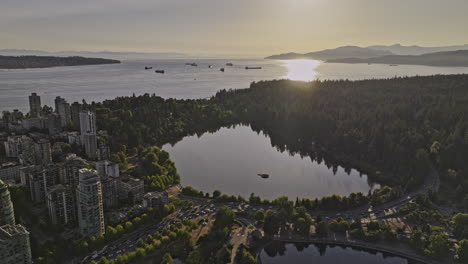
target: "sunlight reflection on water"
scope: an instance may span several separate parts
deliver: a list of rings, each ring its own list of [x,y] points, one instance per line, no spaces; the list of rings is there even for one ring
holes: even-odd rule
[[[300,60],[291,60],[285,61],[285,65],[288,71],[286,78],[291,80],[306,81],[311,81],[317,79],[318,75],[316,69],[321,63],[321,61],[313,60],[302,59]]]

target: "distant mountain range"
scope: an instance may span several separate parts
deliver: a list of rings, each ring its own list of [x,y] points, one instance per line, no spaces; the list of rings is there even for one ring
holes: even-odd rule
[[[379,45],[370,46],[367,48],[378,50],[382,50],[389,51],[396,55],[420,55],[428,53],[443,52],[447,51],[468,50],[468,44],[462,45],[451,46],[431,47],[411,46],[403,46],[399,44],[389,46]]]
[[[459,66],[468,67],[468,44],[455,46],[433,47],[407,46],[403,46],[399,44],[389,46],[377,45],[367,47],[347,46],[302,54],[298,53],[287,53],[266,57],[266,59],[288,60],[297,59],[312,59],[335,63],[365,63],[388,64],[408,64],[417,65],[440,66]]]
[[[372,64],[409,65],[443,66],[462,67],[468,67],[468,50],[457,50],[459,51],[438,52],[434,53],[430,53],[419,55],[390,55],[371,58],[366,59],[356,58],[345,58],[339,59],[327,60],[327,62],[332,63],[368,63]]]
[[[315,52],[311,52],[303,54],[297,53],[289,53],[277,55],[273,55],[265,58],[268,59],[286,60],[297,59],[308,59],[325,60],[323,61],[334,59],[349,58],[349,57],[366,59],[367,58],[389,55],[394,54],[389,51],[373,49],[354,46],[345,46],[343,47],[339,47],[335,49],[329,49]]]
[[[26,55],[47,56],[69,57],[70,56],[95,57],[102,57],[112,59],[122,60],[129,59],[160,59],[185,58],[187,55],[180,53],[153,53],[131,52],[117,52],[103,51],[99,52],[79,51],[66,51],[52,52],[37,50],[10,49],[9,49],[0,49],[0,55],[9,56],[22,56]]]

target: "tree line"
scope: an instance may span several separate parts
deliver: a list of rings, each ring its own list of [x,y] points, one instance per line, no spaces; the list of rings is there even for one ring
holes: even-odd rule
[[[98,115],[98,126],[111,134],[115,144],[124,144],[131,148],[148,145],[172,144],[189,135],[198,134],[237,124],[248,124],[256,131],[262,131],[269,136],[275,147],[325,162],[332,169],[338,164],[348,170],[355,168],[368,175],[370,180],[397,188],[398,194],[420,186],[429,173],[431,166],[435,166],[440,172],[444,189],[455,189],[455,193],[446,191],[442,197],[468,206],[468,164],[464,159],[468,154],[468,75],[438,75],[423,77],[413,77],[355,81],[339,80],[304,82],[284,80],[254,82],[249,89],[221,91],[209,99],[186,100],[166,99],[153,95],[123,97],[92,104]]]

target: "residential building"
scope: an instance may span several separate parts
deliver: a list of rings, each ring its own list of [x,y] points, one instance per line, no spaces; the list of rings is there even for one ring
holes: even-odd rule
[[[12,131],[22,130],[21,121],[24,117],[22,112],[21,112],[17,109],[16,108],[13,112],[5,111],[3,111],[3,115],[2,118],[3,122],[3,126],[11,131]]]
[[[21,164],[35,164],[35,156],[34,141],[27,136],[23,135],[24,136],[8,136],[7,141],[4,142],[5,151],[6,157],[13,158],[18,158]]]
[[[80,232],[82,236],[87,237],[98,235],[105,232],[104,219],[102,192],[102,186],[96,171],[88,169],[80,169],[79,174],[79,183],[76,190],[78,213],[78,220]]]
[[[169,202],[168,197],[168,193],[165,191],[161,192],[149,192],[144,195],[143,200],[143,206],[146,208],[158,208],[163,205],[168,203]]]
[[[21,184],[24,185],[29,186],[29,182],[30,174],[37,172],[42,170],[42,166],[36,165],[28,165],[30,166],[25,166],[21,168],[20,169],[20,176]]]
[[[34,146],[36,163],[38,165],[46,165],[52,163],[51,145],[49,140],[47,139],[43,139],[43,138],[34,142]]]
[[[14,225],[15,223],[14,209],[13,206],[8,188],[8,184],[7,186],[1,179],[0,182],[0,226],[5,225]]]
[[[47,115],[46,126],[48,130],[49,134],[53,136],[59,134],[62,130],[61,120],[60,115],[56,113],[52,113],[52,114]]]
[[[81,136],[78,131],[74,131],[72,132],[64,132],[63,134],[65,139],[67,140],[68,144],[74,145],[72,144],[74,144],[82,146],[81,140]]]
[[[64,171],[63,178],[59,179],[61,183],[66,184],[72,186],[73,190],[75,190],[79,183],[79,173],[80,169],[84,168],[85,164],[85,161],[81,158],[77,156],[74,154],[69,154],[65,159],[64,166],[63,164]]]
[[[110,176],[116,178],[118,178],[120,175],[119,165],[118,164],[107,160],[102,160],[104,161],[100,161],[96,162],[96,169],[98,173],[98,175],[102,178],[100,179],[104,179]]]
[[[43,203],[46,201],[46,197],[48,188],[56,184],[55,175],[52,170],[47,169],[43,168],[41,169],[28,171],[29,184],[30,190],[31,198],[34,203]]]
[[[55,111],[60,117],[61,125],[62,127],[66,127],[67,125],[72,123],[71,118],[71,112],[70,105],[65,99],[60,97],[61,96],[57,96],[55,99]]]
[[[98,152],[97,155],[98,160],[106,160],[110,159],[110,155],[111,155],[110,149],[108,145],[100,144],[97,151]]]
[[[82,138],[85,149],[86,156],[90,159],[94,159],[93,160],[97,159],[97,138],[96,134],[93,134],[87,133],[83,135],[82,134]]]
[[[17,158],[18,156],[22,151],[21,142],[22,136],[10,136],[6,139],[8,140],[4,142],[4,145],[6,157],[13,158]]]
[[[42,109],[41,102],[41,98],[36,93],[32,93],[30,97],[29,95],[30,116],[33,117],[37,117],[41,116]]]
[[[20,177],[20,168],[22,168],[22,166],[15,162],[8,162],[0,165],[0,180],[7,181],[19,182],[21,178]]]
[[[80,131],[82,135],[87,134],[97,134],[96,123],[96,116],[94,112],[88,111],[82,111],[79,113],[80,123]]]
[[[118,184],[119,200],[122,201],[127,201],[134,204],[142,201],[143,200],[144,190],[144,184],[143,180],[132,177],[128,175],[124,175],[118,179]]]
[[[78,131],[82,131],[80,129],[80,113],[82,109],[81,105],[77,102],[72,103],[70,109],[71,115],[71,119],[74,130]]]
[[[82,144],[84,145],[86,154],[88,158],[93,159],[97,159],[97,139],[96,120],[96,116],[94,112],[88,111],[83,111],[79,113],[80,117],[80,129],[82,140]]]
[[[49,216],[52,223],[56,225],[65,225],[75,223],[76,218],[75,207],[75,197],[71,187],[60,184],[48,188],[47,197],[47,207],[49,212]]]
[[[16,225],[8,224],[6,225],[0,226],[0,262],[3,264],[28,264],[32,263],[32,259],[30,243],[29,238],[29,233],[26,228],[21,225]]]
[[[118,206],[119,205],[118,188],[117,182],[116,178],[110,176],[105,179],[101,180],[102,186],[102,191],[104,208],[107,209],[114,208]]]
[[[27,130],[30,130],[34,128],[39,129],[43,129],[44,127],[44,119],[40,117],[33,117],[31,118],[23,119],[21,123],[22,123],[22,127]]]

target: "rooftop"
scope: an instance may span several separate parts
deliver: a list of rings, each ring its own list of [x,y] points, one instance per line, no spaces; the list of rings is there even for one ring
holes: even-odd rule
[[[20,165],[16,162],[6,162],[2,164],[0,164],[0,168],[1,168],[4,169],[2,168],[14,167]]]
[[[9,225],[9,224],[0,227],[0,240],[4,239],[8,239],[16,235],[21,234],[29,234],[29,233],[24,226],[20,225]]]
[[[164,194],[165,191],[161,192],[149,192],[144,195],[144,198],[148,199],[155,198],[161,198]]]

